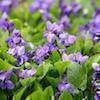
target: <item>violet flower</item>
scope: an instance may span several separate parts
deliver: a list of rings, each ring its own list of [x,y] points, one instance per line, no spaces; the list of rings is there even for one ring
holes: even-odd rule
[[[68,83],[66,78],[65,76],[59,84],[58,84],[57,88],[58,90],[55,95],[55,98],[58,98],[58,95],[59,97],[62,91],[67,91],[72,94],[73,94],[74,96],[75,92],[72,86],[70,86],[72,85]]]
[[[10,22],[8,22],[8,15],[5,13],[3,13],[2,18],[0,20],[0,28],[4,31],[8,31],[9,33],[13,31],[14,27],[14,23]]]
[[[73,89],[69,83],[65,83],[64,85],[64,83],[60,83],[58,86],[59,91],[64,91],[65,90],[73,94],[74,92],[74,90]]]
[[[25,48],[26,44],[24,40],[22,38],[18,30],[14,30],[12,33],[11,37],[6,40],[7,43],[9,48],[8,53],[14,57],[16,60],[17,58],[17,66],[19,66],[23,64],[24,62],[28,61],[28,59]]]
[[[75,43],[76,39],[77,38],[73,35],[69,35],[65,33],[63,33],[59,35],[59,41],[62,45],[67,46],[69,46]]]
[[[14,88],[14,84],[13,84],[11,80],[10,82],[10,79],[13,73],[12,70],[10,70],[6,72],[0,71],[0,88],[5,89],[9,89],[7,90],[12,89]]]
[[[42,63],[43,61],[43,59],[44,61],[46,57],[47,58],[50,54],[52,52],[58,49],[56,45],[49,43],[44,44],[43,46],[39,46],[35,52],[35,53],[32,59],[34,60],[32,61],[34,61],[38,64]]]
[[[50,34],[54,34],[58,36],[60,34],[64,32],[64,28],[62,24],[52,23],[48,21],[46,24],[46,31],[44,33],[44,37],[46,35],[47,37],[47,34],[52,33]]]
[[[35,0],[31,6],[30,7],[30,12],[33,13],[39,10],[40,14],[41,12],[42,17],[45,21],[49,20],[51,16],[50,15],[49,13],[50,9],[51,6],[54,1],[52,0]]]
[[[83,27],[82,26],[79,28],[79,30],[81,34],[83,33],[85,38],[85,34],[84,33],[86,33],[89,34],[94,43],[100,42],[100,20],[99,19],[100,19],[100,13],[99,12],[100,12],[100,9],[96,9],[93,15],[93,17],[92,19],[91,22],[88,23],[88,24],[85,25]],[[83,33],[83,32],[85,32]]]
[[[100,96],[100,65],[97,63],[93,63],[92,66],[95,72],[93,74],[93,79],[92,77],[93,81],[92,82],[94,90],[95,90],[95,94],[94,98],[95,100],[99,100]]]
[[[16,8],[17,7],[19,3],[23,2],[25,0],[1,0],[0,3],[0,12],[1,10],[4,14],[4,12],[9,13],[11,13],[9,12],[13,9],[11,8]]]
[[[71,4],[65,5],[64,0],[61,1],[61,0],[58,2],[62,4],[60,4],[61,16],[67,15],[68,16],[71,14],[77,15],[77,13],[81,10],[82,6],[80,4],[73,2],[69,3]]]
[[[64,53],[62,55],[62,61],[69,61],[76,62],[82,64],[86,62],[87,59],[88,61],[88,56],[84,56],[80,53],[72,54],[68,55]]]
[[[33,76],[36,72],[36,70],[34,69],[29,69],[31,70],[26,69],[24,70],[20,71],[22,70],[17,70],[16,73],[18,76],[18,77],[23,78],[25,79]]]
[[[17,1],[13,0],[1,0],[0,3],[0,10],[3,12],[9,13],[11,9],[11,8],[19,6],[18,5],[18,1],[16,0]]]
[[[59,0],[60,16],[59,22],[61,25],[62,23],[65,30],[68,29],[72,28],[71,27],[70,21],[70,17],[68,17],[72,14],[74,15],[78,15],[78,14],[81,9],[82,8],[80,4],[73,2],[71,2],[71,3],[67,5],[67,3],[63,0]]]

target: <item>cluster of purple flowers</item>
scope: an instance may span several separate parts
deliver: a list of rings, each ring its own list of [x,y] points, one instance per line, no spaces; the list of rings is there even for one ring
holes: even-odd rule
[[[71,45],[75,42],[76,38],[74,35],[70,35],[66,33],[64,33],[64,28],[62,24],[58,24],[54,23],[53,24],[49,22],[47,22],[47,25],[46,30],[44,34],[45,39],[46,38],[48,42],[53,44],[55,41],[57,37],[58,39],[60,44],[64,45],[66,47]]]
[[[93,15],[93,17],[90,23],[86,24],[85,26],[81,26],[79,29],[79,30],[82,34],[82,32],[87,32],[90,36],[92,40],[96,43],[96,42],[100,42],[100,8],[96,8],[98,9],[95,9],[95,11]]]
[[[62,55],[62,61],[68,61],[77,62],[81,64],[85,63],[86,59],[87,61],[89,57],[87,56],[88,55],[84,56],[79,52],[75,54],[66,55],[68,54],[64,53]]]
[[[11,82],[11,78],[14,73],[12,70],[9,70],[5,72],[4,71],[0,71],[0,87],[1,89],[5,89],[9,90],[14,89],[14,85],[12,81]],[[36,72],[36,70],[34,69],[28,69],[22,70],[22,71],[18,69],[19,70],[16,70],[15,74],[20,78],[26,79],[27,78],[33,77]]]
[[[66,29],[67,29],[71,27],[70,21],[70,17],[69,17],[71,14],[76,15],[78,14],[82,7],[81,5],[75,2],[72,2],[69,4],[67,6],[64,0],[59,0],[60,16],[60,18],[59,23],[63,24],[65,30]]]
[[[95,95],[94,99],[97,100],[99,100],[100,98],[100,65],[97,63],[93,63],[92,66],[95,72],[93,74],[93,81],[92,81],[95,92],[96,92]]]
[[[35,0],[31,6],[30,7],[30,12],[33,13],[37,11],[38,9],[41,14],[43,19],[45,20],[49,20],[51,16],[50,15],[49,13],[50,9],[51,6],[54,1],[55,0]]]
[[[0,71],[0,88],[5,89],[13,89],[14,88],[14,84],[13,83],[10,79],[13,73],[13,71],[12,70],[8,70],[7,72]]]
[[[70,16],[72,14],[77,15],[80,10],[81,10],[82,6],[79,4],[75,2],[71,2],[70,4],[66,5],[67,4],[63,1],[65,0],[59,0],[59,3],[61,11],[61,16],[65,15]]]
[[[28,61],[28,58],[26,54],[25,47],[26,43],[25,42],[22,38],[18,30],[13,30],[13,33],[12,31],[11,37],[6,40],[7,43],[9,48],[8,53],[13,56],[13,57],[17,59],[17,66],[19,66],[23,64],[24,62]]]
[[[46,57],[47,58],[50,54],[50,53],[58,49],[56,45],[50,43],[46,43],[42,46],[40,46],[36,49],[35,54],[32,58],[33,60],[34,61],[38,64],[42,63]]]

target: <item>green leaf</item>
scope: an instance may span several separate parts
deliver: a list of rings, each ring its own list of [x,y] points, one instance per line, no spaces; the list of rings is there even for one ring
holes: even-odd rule
[[[99,42],[95,44],[93,48],[93,52],[96,53],[100,53],[100,42]]]
[[[59,81],[59,79],[58,78],[54,78],[52,77],[46,76],[47,79],[52,86],[53,87],[55,88],[57,85]]]
[[[73,100],[72,96],[71,95],[71,94],[66,91],[63,91],[58,100]]]
[[[22,86],[26,86],[33,83],[35,81],[35,77],[33,76],[34,77],[23,79],[20,80],[20,81],[22,85]]]
[[[0,70],[6,71],[12,68],[14,67],[8,63],[9,62],[3,61],[1,58],[0,60]]]
[[[52,52],[51,56],[49,58],[53,63],[58,62],[56,61],[60,60],[60,53],[59,55],[58,51],[53,51],[55,52]]]
[[[11,23],[12,21],[17,29],[21,29],[23,25],[21,21],[20,20],[16,18],[17,19],[13,19],[12,18]]]
[[[95,62],[100,63],[100,54],[96,54],[96,55],[91,56],[89,60],[91,63]]]
[[[19,89],[15,95],[14,93],[13,100],[21,100],[21,98],[26,88],[27,87],[22,87],[20,90]]]
[[[70,53],[81,52],[83,48],[83,40],[80,36],[79,38],[77,38],[75,43],[71,46],[67,48],[67,51],[70,55]]]
[[[91,56],[85,64],[85,69],[86,67],[87,72],[92,69],[92,63],[100,63],[100,54],[96,54],[92,56]]]
[[[7,100],[7,96],[5,94],[3,90],[0,90],[0,100]]]
[[[39,66],[38,70],[37,68],[36,76],[39,76],[38,80],[39,78],[40,80],[44,78],[44,77],[51,68],[53,67],[52,64],[48,63],[45,63],[45,62],[40,66]]]
[[[7,32],[3,32],[0,28],[0,47],[2,47],[6,49],[7,49],[7,43],[5,41],[8,37],[9,36]]]
[[[85,54],[89,54],[91,49],[93,46],[93,42],[89,35],[87,35],[86,38],[84,45],[84,49],[83,53]]]
[[[46,88],[43,93],[44,100],[52,100],[53,92],[53,90],[51,86],[50,86]]]
[[[56,68],[61,75],[64,71],[65,71],[68,66],[69,68],[70,62],[68,61],[63,61],[65,62],[61,61],[57,61],[59,62],[54,63],[55,70]]]
[[[14,64],[15,63],[15,59],[10,55],[8,54],[6,49],[3,47],[1,48],[0,49],[0,54],[1,58],[6,59],[9,63]]]
[[[87,83],[86,79],[87,81],[86,73],[86,69],[79,64],[77,63],[71,63],[71,64],[67,71],[67,75],[68,81],[75,89],[79,89],[79,88],[83,90],[86,88],[86,81]]]
[[[100,7],[100,1],[99,0],[95,0],[96,7]]]
[[[43,97],[43,91],[42,90],[38,90],[34,92],[27,97],[26,100],[44,100]]]

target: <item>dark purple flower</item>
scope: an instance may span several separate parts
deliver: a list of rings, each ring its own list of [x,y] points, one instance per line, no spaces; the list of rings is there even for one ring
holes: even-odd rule
[[[100,100],[100,92],[99,95],[97,93],[94,97],[95,100]]]
[[[0,88],[5,89],[13,89],[14,88],[14,84],[10,81],[10,79],[13,73],[12,70],[10,70],[6,72],[1,71],[0,74]]]
[[[25,54],[23,54],[23,55],[17,58],[17,64],[15,65],[20,66],[23,64],[23,63],[28,61],[29,59],[27,55]]]
[[[0,82],[0,87],[3,89],[9,89],[7,90],[12,89],[14,88],[14,84],[9,80],[4,80],[6,81]]]
[[[92,80],[93,87],[95,91],[95,95],[94,98],[95,100],[99,100],[100,96],[100,65],[97,63],[93,63],[92,66],[95,72],[94,72],[92,77],[93,81]]]

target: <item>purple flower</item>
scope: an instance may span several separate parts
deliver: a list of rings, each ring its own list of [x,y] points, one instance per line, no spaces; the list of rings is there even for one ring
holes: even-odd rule
[[[0,11],[8,13],[10,12],[12,8],[16,8],[18,5],[18,4],[22,2],[24,0],[1,0],[0,3]]]
[[[48,21],[46,25],[46,32],[44,33],[51,33],[57,35],[58,35],[64,31],[64,29],[63,24],[59,24],[55,23],[52,24],[52,23]]]
[[[74,91],[74,90],[71,85],[67,82],[67,78],[65,76],[60,83],[58,85],[58,90],[61,92],[65,90],[71,93],[72,94],[76,93]]]
[[[54,43],[56,38],[56,35],[49,32],[50,33],[45,33],[44,36],[47,40],[49,43]]]
[[[0,82],[0,87],[3,89],[9,89],[7,90],[12,89],[14,88],[14,83],[13,85],[12,81],[8,80],[4,80],[6,81]]]
[[[100,42],[100,19],[99,21],[100,17],[100,12],[99,14],[100,10],[100,9],[96,9],[98,10],[94,10],[96,11],[94,12],[92,20],[87,24],[82,27],[82,25],[79,29],[80,33],[82,33],[83,32],[89,34],[94,43]],[[85,33],[84,35],[85,38]]]
[[[19,66],[23,64],[23,63],[28,61],[29,59],[27,55],[25,54],[17,58],[17,64],[15,65]]]
[[[12,70],[10,70],[6,72],[1,71],[0,74],[0,88],[5,89],[13,89],[14,88],[14,84],[13,84],[11,80],[10,82],[10,79],[13,73]]]
[[[61,0],[58,2],[62,4],[58,4],[60,5],[61,15],[62,16],[67,15],[68,17],[71,13],[72,14],[76,15],[81,9],[82,8],[80,4],[73,2],[72,1],[69,5],[65,5],[64,0],[61,1]]]
[[[73,14],[76,14],[81,10],[82,6],[81,5],[74,2],[72,2],[71,1],[70,6],[72,9],[71,9]]]
[[[74,35],[69,35],[65,33],[63,33],[59,35],[59,41],[62,45],[67,46],[69,46],[73,44],[74,42],[75,44],[76,38]]]
[[[14,27],[14,24],[12,22],[8,22],[7,20],[7,16],[5,12],[0,20],[0,28],[4,31],[12,32]]]
[[[97,93],[94,97],[95,100],[100,100],[100,92],[98,95]]]
[[[64,16],[61,17],[59,21],[60,22],[58,23],[63,25],[64,29],[68,29],[72,27],[71,26],[69,17],[64,15]]]
[[[100,65],[97,63],[93,63],[92,66],[95,72],[94,72],[92,77],[93,81],[92,80],[93,87],[95,91],[95,95],[94,98],[95,100],[99,100],[100,96],[100,90],[99,92],[100,88]]]
[[[8,53],[14,57],[17,61],[17,66],[19,66],[23,64],[24,62],[28,61],[28,57],[25,49],[26,44],[22,37],[21,36],[18,30],[14,30],[11,35],[11,37],[6,40],[7,43],[9,48],[8,51]]]
[[[31,70],[26,69],[24,70],[20,71],[22,70],[18,70],[16,71],[17,75],[21,78],[25,78],[23,79],[31,77],[36,73],[36,70],[34,69],[29,69]]]
[[[85,63],[86,60],[88,60],[88,56],[84,56],[80,53],[72,54],[68,55],[64,53],[62,55],[62,60],[64,61],[68,61],[77,62],[81,64]]]
[[[59,92],[60,91],[64,91],[65,90],[73,94],[74,92],[74,90],[69,83],[64,84],[62,83],[58,85]]]
[[[97,63],[93,63],[92,66],[94,70],[99,72],[100,70],[100,65]]]
[[[33,13],[37,11],[38,9],[40,13],[41,13],[42,17],[45,21],[49,19],[50,19],[51,15],[50,17],[49,11],[51,6],[54,1],[52,0],[35,0],[32,5],[31,5],[29,9],[31,13]]]
[[[34,56],[32,57],[33,61],[34,61],[38,64],[42,63],[43,61],[43,59],[44,61],[46,57],[47,58],[50,54],[51,53],[56,50],[58,49],[56,45],[49,43],[44,44],[43,46],[39,46],[36,50]]]

